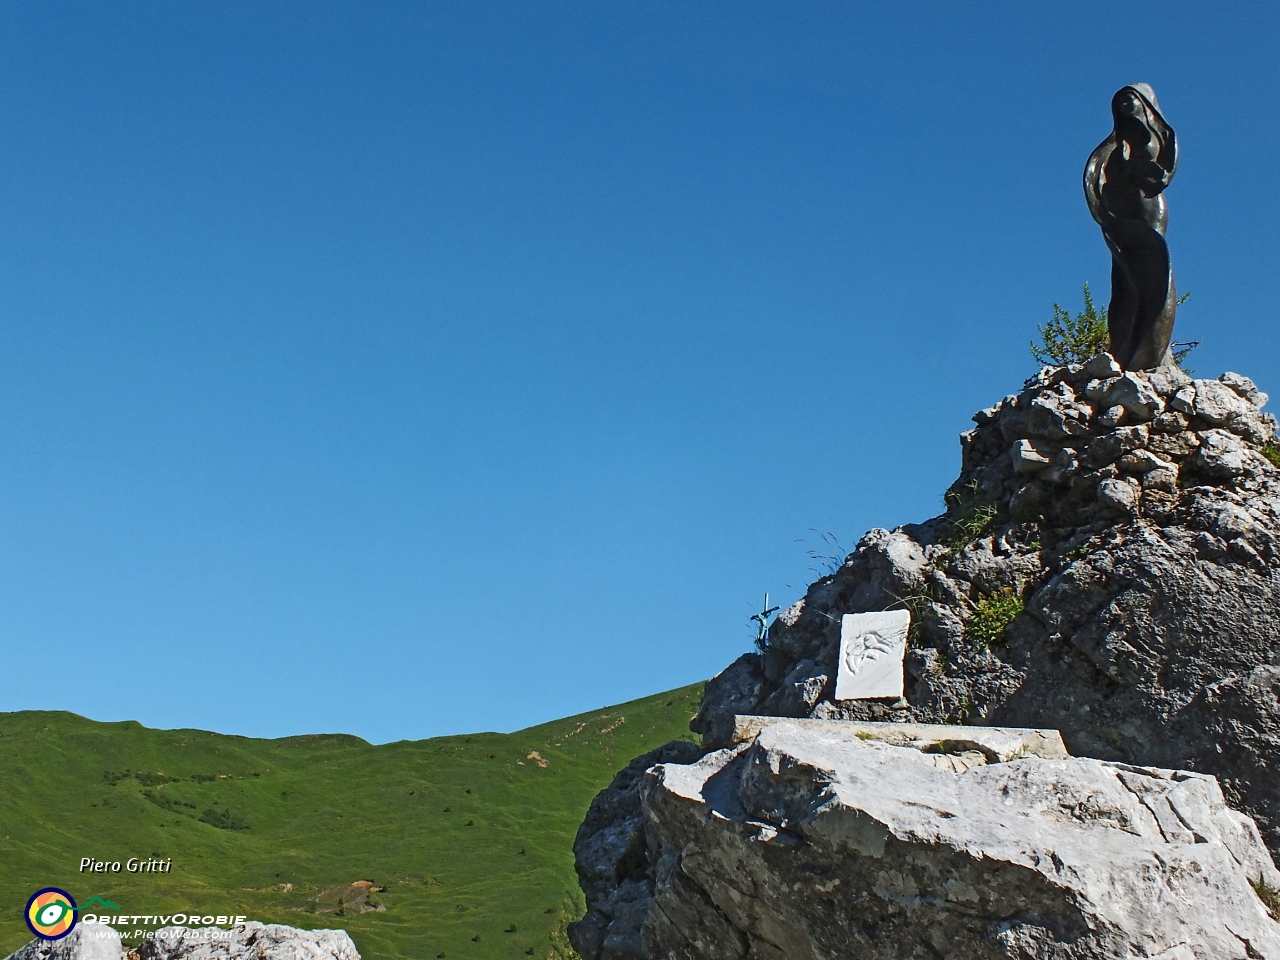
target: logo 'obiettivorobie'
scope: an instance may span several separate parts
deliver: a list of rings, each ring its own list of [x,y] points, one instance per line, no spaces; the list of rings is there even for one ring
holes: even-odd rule
[[[47,940],[57,940],[69,934],[76,925],[77,917],[77,909],[75,901],[66,891],[52,887],[39,890],[29,900],[24,914],[29,929],[39,938]]]

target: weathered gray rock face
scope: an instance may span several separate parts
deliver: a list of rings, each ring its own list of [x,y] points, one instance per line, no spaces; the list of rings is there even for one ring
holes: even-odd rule
[[[951,772],[932,754],[848,735],[837,723],[820,730],[783,722],[764,727],[754,741],[711,753],[692,765],[655,765],[644,777],[641,792],[655,881],[652,899],[636,904],[645,956],[669,958],[857,958],[861,960],[1017,958],[1044,960],[1280,958],[1280,930],[1251,885],[1260,881],[1280,887],[1278,874],[1252,820],[1227,808],[1212,776],[1080,759],[1023,758]],[[624,956],[604,950],[589,956]]]
[[[11,954],[6,960],[122,960],[124,952],[118,932],[111,925],[88,923],[78,925],[65,937],[52,941],[35,939]]]
[[[704,753],[697,745],[686,741],[674,741],[635,759],[595,798],[574,843],[576,869],[589,906],[585,917],[568,928],[574,947],[583,957],[640,958],[646,956],[639,932],[655,888],[647,854],[639,788],[646,769],[660,763],[691,763]]]
[[[1104,354],[1082,366],[1046,369],[1021,392],[974,416],[977,426],[962,436],[962,471],[947,497],[948,513],[922,524],[869,532],[837,572],[818,581],[772,625],[766,654],[746,654],[710,683],[694,726],[712,748],[728,743],[734,713],[1058,728],[1072,755],[1201,771],[1216,774],[1230,803],[1255,818],[1273,852],[1280,851],[1280,472],[1262,453],[1274,443],[1276,420],[1260,412],[1267,398],[1243,375],[1193,381],[1176,369],[1122,374]],[[841,615],[907,607],[914,613],[904,700],[898,702],[833,700]],[[1007,593],[1023,598],[1026,609],[988,644],[975,639],[974,622],[991,619],[991,601]]]
[[[224,931],[213,928],[195,928],[169,927],[158,930],[154,939],[144,941],[137,951],[141,960],[361,960],[349,935],[343,929],[303,930],[284,925],[250,922],[236,925]],[[211,936],[211,931],[218,931],[218,935]]]
[[[154,939],[144,941],[135,951],[141,960],[361,960],[349,935],[343,930],[303,930],[289,926],[248,922],[225,929],[215,927],[199,928],[169,927],[156,931]],[[56,941],[35,940],[12,954],[7,960],[123,960],[127,956],[116,930],[108,925],[79,924],[68,936]]]
[[[925,523],[869,532],[836,572],[815,582],[770,628],[766,652],[745,654],[709,683],[694,727],[711,751],[731,745],[738,715],[1059,729],[1074,757],[1213,774],[1229,804],[1254,819],[1271,851],[1280,853],[1280,470],[1274,464],[1277,420],[1261,411],[1268,397],[1243,375],[1195,381],[1176,369],[1125,374],[1104,354],[1085,364],[1043,371],[1019,393],[973,416],[977,426],[961,436],[962,472],[947,494],[947,512]],[[603,811],[621,795],[618,781],[598,798],[574,845],[589,909],[573,940],[586,960],[650,956],[641,935],[655,890],[681,882],[655,860],[663,846],[654,821],[645,846],[638,844],[639,780],[635,770],[626,775],[628,817],[625,880],[613,884],[609,848],[593,838],[612,823]],[[904,698],[897,700],[834,700],[842,615],[905,608],[913,612]],[[772,958],[768,941],[722,919],[747,939],[725,928],[725,956],[740,956],[738,946]],[[976,953],[972,956],[1112,957],[1090,945],[1081,952]],[[919,956],[962,956],[921,945]],[[703,828],[731,831],[713,815]],[[680,855],[685,875],[698,860]],[[797,891],[810,882],[799,867]],[[1174,948],[1169,957],[1200,956]]]

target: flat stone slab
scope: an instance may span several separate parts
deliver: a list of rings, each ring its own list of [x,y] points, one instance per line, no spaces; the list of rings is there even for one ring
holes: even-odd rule
[[[894,746],[911,747],[925,753],[959,756],[969,753],[981,754],[986,762],[1006,762],[1013,759],[1032,756],[1048,759],[1061,759],[1070,757],[1059,731],[1052,729],[868,722],[838,720],[743,715],[734,717],[733,744],[753,741],[764,728],[779,723],[787,723],[806,730],[819,731],[851,740],[875,741]]]
[[[753,740],[707,754],[693,764],[657,764],[646,771],[639,791],[649,862],[656,865],[650,902],[638,882],[613,916],[644,912],[638,929],[641,957],[900,960],[907,958],[1042,960],[1280,960],[1280,924],[1271,918],[1259,889],[1280,887],[1280,876],[1253,820],[1228,808],[1217,780],[1203,774],[1068,757],[1053,759],[1029,756],[952,772],[934,761],[948,757],[833,733],[839,724],[784,720],[768,723]],[[962,736],[1003,733],[991,728],[951,727]],[[605,950],[595,960],[622,954]]]
[[[834,696],[836,700],[900,698],[904,690],[903,662],[910,623],[910,612],[903,610],[869,613],[843,614],[841,622],[841,643],[836,685]]]

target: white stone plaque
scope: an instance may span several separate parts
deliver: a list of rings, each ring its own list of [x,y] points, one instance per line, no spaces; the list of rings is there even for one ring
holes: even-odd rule
[[[901,610],[873,613],[846,614],[842,617],[840,654],[835,694],[835,700],[879,698],[900,698],[903,693],[903,662],[910,621],[909,611]]]

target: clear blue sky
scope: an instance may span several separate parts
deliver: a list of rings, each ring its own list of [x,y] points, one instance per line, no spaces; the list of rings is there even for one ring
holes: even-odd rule
[[[957,436],[973,411],[1016,389],[1034,369],[1026,344],[1057,300],[1078,309],[1085,280],[1106,302],[1110,260],[1079,187],[1084,159],[1109,130],[1109,96],[1126,82],[1150,81],[1181,141],[1181,167],[1169,191],[1171,252],[1180,289],[1192,291],[1177,336],[1205,340],[1191,362],[1203,376],[1238,369],[1280,395],[1277,319],[1280,125],[1280,8],[1270,4],[620,3],[8,3],[0,19],[0,710],[40,708],[261,736],[343,730],[376,741],[522,726],[705,679],[751,645],[747,618],[764,591],[788,604],[813,577],[806,551],[828,530],[850,549],[865,530],[931,517],[958,468]]]

